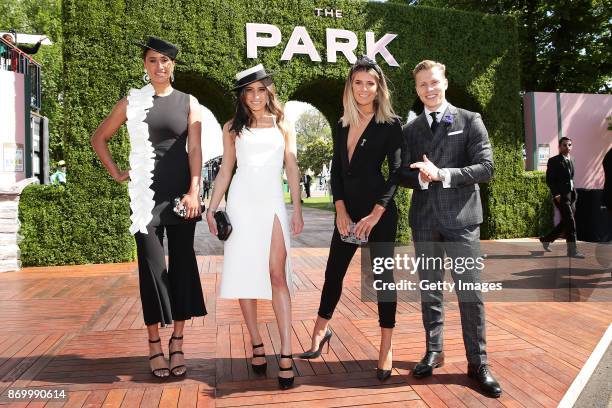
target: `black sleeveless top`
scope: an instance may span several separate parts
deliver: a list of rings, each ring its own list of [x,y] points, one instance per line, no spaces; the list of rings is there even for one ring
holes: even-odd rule
[[[190,111],[190,96],[175,89],[168,96],[153,96],[153,107],[149,110],[145,121],[149,128],[149,140],[152,144],[155,155],[155,161],[151,188],[154,192],[155,207],[152,212],[153,218],[149,225],[153,226],[164,225],[173,225],[200,221],[201,217],[185,220],[175,215],[172,210],[172,202],[175,197],[179,197],[188,192],[190,184],[190,176],[188,156],[186,149],[188,130],[188,119]]]

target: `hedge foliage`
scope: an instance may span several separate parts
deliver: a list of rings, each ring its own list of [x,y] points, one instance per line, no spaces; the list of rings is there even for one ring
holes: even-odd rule
[[[132,87],[141,87],[143,71],[139,48],[129,43],[155,34],[179,45],[179,58],[187,63],[177,66],[175,87],[195,96],[214,113],[221,123],[231,117],[234,102],[230,93],[235,72],[260,62],[276,74],[274,78],[278,93],[283,100],[298,100],[311,103],[333,124],[340,116],[342,87],[349,65],[340,55],[337,63],[326,63],[325,28],[349,29],[359,37],[357,54],[365,52],[365,31],[374,31],[378,40],[385,32],[399,34],[388,47],[401,66],[396,68],[381,64],[391,82],[395,109],[404,117],[417,98],[410,72],[416,63],[426,58],[445,62],[450,85],[447,97],[455,105],[482,113],[493,143],[496,166],[495,179],[483,190],[486,217],[483,227],[483,238],[536,236],[549,209],[540,208],[547,195],[540,176],[524,174],[522,165],[518,61],[516,24],[513,18],[398,4],[344,0],[323,2],[308,0],[180,0],[169,2],[150,0],[107,0],[101,3],[82,0],[63,0],[64,39],[64,146],[68,168],[68,189],[52,190],[45,187],[31,187],[22,198],[22,262],[29,265],[119,261],[133,259],[134,245],[127,228],[129,224],[127,188],[110,179],[90,147],[89,137],[117,101]],[[283,39],[277,48],[260,50],[257,61],[246,58],[245,25],[249,22],[274,24],[280,28]],[[324,62],[311,62],[307,56],[294,56],[290,62],[279,60],[294,27],[299,25],[306,27]],[[123,128],[111,141],[111,151],[121,167],[126,167],[129,148],[126,133]],[[403,189],[397,197],[402,216],[399,239],[405,242],[409,237],[407,218],[409,192]],[[313,9],[326,7],[343,10],[343,19],[315,17]],[[53,239],[61,232],[62,251]]]

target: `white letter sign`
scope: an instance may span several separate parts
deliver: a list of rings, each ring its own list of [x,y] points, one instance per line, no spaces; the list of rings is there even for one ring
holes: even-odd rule
[[[258,47],[276,47],[281,41],[281,33],[278,27],[269,24],[247,23],[246,28],[247,58],[257,58],[258,52]],[[270,37],[257,37],[258,33],[270,34]]]
[[[366,44],[367,56],[375,60],[376,53],[380,53],[383,58],[384,58],[388,65],[398,67],[399,65],[395,59],[386,47],[397,35],[395,34],[386,34],[380,39],[376,43],[375,41],[374,32],[366,32]]]
[[[358,40],[356,34],[349,30],[337,29],[326,29],[327,55],[327,62],[336,62],[336,55],[338,51],[342,52],[351,64],[356,61],[356,57],[353,51],[357,48]],[[346,39],[349,42],[336,42],[338,38]]]
[[[291,60],[294,54],[308,54],[313,62],[314,61],[320,62],[321,58],[318,53],[305,27],[301,26],[296,26],[293,31],[291,36],[281,57],[281,60]],[[301,39],[302,44],[299,43]]]

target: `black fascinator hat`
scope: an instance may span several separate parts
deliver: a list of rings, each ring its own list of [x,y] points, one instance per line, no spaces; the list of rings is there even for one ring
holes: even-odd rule
[[[133,43],[139,46],[144,50],[150,49],[158,52],[170,58],[178,64],[184,64],[183,62],[176,59],[179,50],[177,46],[169,42],[154,36],[149,36],[145,44],[135,41]]]

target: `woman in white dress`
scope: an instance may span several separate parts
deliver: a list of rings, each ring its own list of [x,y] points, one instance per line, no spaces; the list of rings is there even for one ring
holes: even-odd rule
[[[293,385],[294,378],[291,347],[291,297],[290,234],[285,207],[281,176],[284,164],[294,208],[291,220],[291,231],[296,236],[303,228],[300,199],[299,172],[297,164],[295,130],[284,121],[283,109],[278,101],[270,76],[261,64],[236,74],[237,107],[235,117],[223,126],[223,142],[224,150],[222,164],[215,181],[207,216],[210,232],[217,235],[218,231],[214,216],[222,197],[229,188],[226,210],[233,228],[231,235],[225,242],[223,271],[221,279],[220,297],[238,299],[253,345],[252,368],[259,373],[264,373],[267,367],[262,339],[257,326],[257,299],[271,299],[280,333],[281,351],[278,380],[281,388],[286,389]],[[232,173],[236,163],[238,168],[232,179]]]

